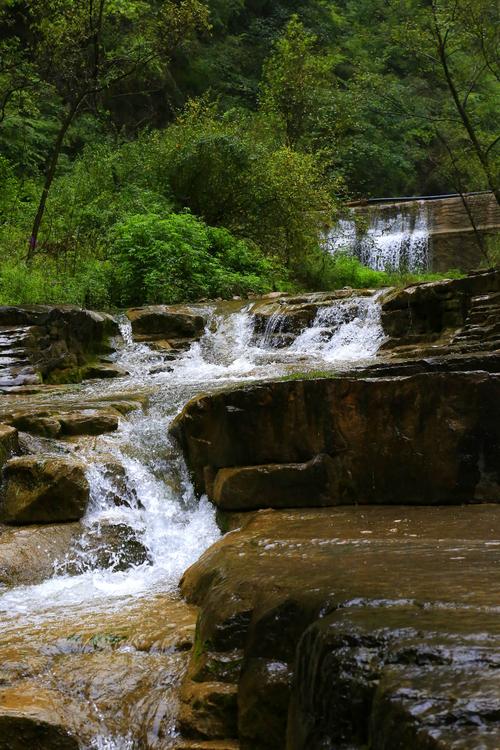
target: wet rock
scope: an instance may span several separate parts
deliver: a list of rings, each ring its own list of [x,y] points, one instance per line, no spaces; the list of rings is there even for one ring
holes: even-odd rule
[[[31,526],[24,528],[0,528],[0,583],[8,586],[29,585],[38,584],[52,576],[54,572],[54,563],[58,560],[62,560],[69,552],[74,541],[82,531],[80,524],[73,523],[42,526]]]
[[[107,503],[112,503],[117,506],[142,507],[138,505],[138,500],[136,492],[130,485],[125,467],[111,454],[104,454],[98,457],[97,465],[100,467],[102,474],[102,480],[100,488],[101,492],[105,495]]]
[[[330,485],[334,481],[335,461],[327,455],[320,455],[305,463],[277,464],[221,469],[217,472],[212,490],[208,495],[218,507],[224,510],[252,510],[263,508],[309,507],[331,505],[332,490]]]
[[[432,373],[396,378],[356,379],[345,377],[283,381],[236,389],[193,399],[173,423],[172,432],[181,444],[198,492],[210,491],[212,480],[221,469],[276,464],[306,463],[319,454],[329,455],[335,464],[327,495],[331,504],[442,504],[500,500],[500,379],[494,374],[473,372],[469,373]]]
[[[12,422],[19,430],[44,437],[51,438],[57,437],[61,431],[61,425],[59,420],[55,417],[50,415],[48,412],[42,411],[43,412],[13,414],[12,418]]]
[[[7,461],[12,455],[18,451],[19,446],[17,430],[13,427],[5,424],[0,424],[0,472]]]
[[[89,409],[76,412],[65,413],[58,415],[62,434],[74,436],[79,435],[98,435],[103,433],[115,431],[119,425],[119,420],[118,415],[110,410],[104,410]]]
[[[236,686],[227,683],[211,682],[198,683],[187,681],[183,686],[181,693],[181,704],[179,718],[179,727],[182,735],[186,737],[194,737],[212,739],[229,739],[237,737],[236,711],[237,707],[237,693]]]
[[[139,336],[159,336],[159,340],[184,339],[191,339],[200,337],[203,333],[205,323],[201,316],[177,310],[171,307],[161,305],[129,309],[126,313],[131,323],[134,337]]]
[[[119,416],[142,406],[138,400],[132,402],[121,400],[117,401],[99,404],[95,407],[90,405],[81,404],[81,408],[65,409],[58,411],[54,408],[49,410],[43,406],[33,406],[13,411],[4,410],[0,413],[0,417],[7,423],[14,426],[21,431],[47,438],[52,438],[81,435],[96,435],[117,430],[119,423]]]
[[[274,750],[282,746],[286,732],[288,708],[292,677],[292,672],[289,666],[282,662],[265,659],[252,659],[246,666],[243,675],[238,687],[238,734],[242,748],[266,748]]]
[[[67,729],[67,722],[62,712],[61,705],[61,697],[54,691],[42,687],[27,689],[22,685],[17,688],[8,688],[0,690],[0,750],[26,750],[30,748],[38,750],[79,750],[79,745],[77,738]]]
[[[355,606],[320,619],[307,630],[299,643],[287,743],[289,750],[318,750],[326,746],[367,746],[379,749],[393,748],[421,750],[482,747],[493,750],[500,737],[497,718],[500,707],[498,699],[498,655],[499,635],[493,616],[458,608],[448,610],[374,604],[370,606]]]
[[[69,575],[77,575],[92,570],[100,569],[121,572],[150,561],[150,556],[146,546],[142,543],[133,529],[123,523],[115,524],[102,523],[95,527],[91,527],[74,540],[63,564],[59,566],[59,572]]]
[[[400,663],[402,684],[407,665],[429,665],[448,664],[452,656],[458,669],[472,659],[476,676],[484,677],[481,689],[470,689],[471,706],[477,693],[488,693],[493,655],[498,647],[498,628],[492,606],[500,595],[496,570],[496,531],[500,507],[491,505],[447,508],[367,507],[305,511],[261,511],[250,515],[251,521],[215,544],[185,574],[181,583],[183,594],[200,608],[190,674],[196,674],[196,665],[203,665],[203,654],[213,662],[215,653],[229,657],[240,649],[244,655],[240,674],[233,679],[238,687],[239,735],[242,750],[263,750],[285,748],[284,726],[288,727],[290,750],[318,750],[329,747],[354,745],[368,736],[372,706],[379,678],[386,666]],[[432,748],[423,741],[421,745],[377,744],[376,748]],[[257,717],[262,712],[273,732],[273,746]],[[457,747],[466,747],[467,731],[460,735],[458,720],[454,739],[465,738]],[[323,621],[336,638],[319,636]],[[293,674],[292,704],[288,715],[288,687]],[[467,700],[467,683],[461,680],[461,703]],[[442,689],[454,696],[449,681]],[[360,613],[358,622],[353,620],[355,610]],[[209,682],[209,673],[198,671]],[[444,744],[446,750],[456,746]]]
[[[89,497],[89,488],[83,464],[69,458],[58,458],[38,456],[25,456],[9,460],[4,469],[4,494],[0,514],[0,520],[7,524],[55,523],[79,520],[84,515]]]
[[[58,306],[42,305],[18,307],[0,307],[0,343],[9,354],[10,361],[0,381],[0,385],[7,388],[41,382],[79,382],[84,376],[86,367],[94,363],[97,357],[111,350],[110,339],[119,334],[118,323],[109,315],[67,305]]]
[[[108,363],[97,363],[85,366],[82,375],[83,379],[105,379],[123,377],[128,374],[125,370],[115,365]]]

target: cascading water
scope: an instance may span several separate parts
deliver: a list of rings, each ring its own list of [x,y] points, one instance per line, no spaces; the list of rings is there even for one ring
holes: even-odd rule
[[[325,243],[327,250],[333,254],[342,251],[356,255],[363,264],[375,270],[395,270],[420,271],[427,270],[429,266],[429,235],[427,207],[423,200],[409,208],[404,204],[393,206],[370,207],[369,211],[363,211],[362,217],[369,223],[365,230],[353,219],[341,219],[338,223],[327,235]]]
[[[297,353],[314,354],[329,363],[345,361],[350,362],[375,356],[384,338],[380,315],[380,307],[376,302],[381,292],[371,297],[357,297],[340,300],[334,305],[320,308],[311,327],[302,332],[291,345],[290,350]]]
[[[134,344],[128,322],[122,325],[123,342],[114,359],[128,374],[127,378],[72,387],[53,397],[56,404],[108,399],[124,394],[147,401],[147,409],[137,409],[122,420],[118,430],[78,444],[50,441],[51,452],[78,451],[79,458],[85,461],[92,497],[79,535],[68,553],[56,562],[53,577],[40,584],[0,590],[0,614],[4,646],[8,653],[32,649],[34,653],[74,654],[82,652],[80,668],[90,686],[101,652],[111,642],[116,646],[112,660],[116,674],[140,674],[141,698],[137,699],[137,686],[127,687],[127,681],[114,675],[107,687],[106,704],[121,707],[104,715],[98,700],[88,697],[86,747],[102,750],[131,750],[139,733],[144,747],[154,749],[161,733],[164,749],[175,738],[176,688],[186,663],[185,656],[173,647],[194,616],[178,598],[177,587],[181,574],[219,536],[214,510],[205,498],[197,500],[179,450],[168,435],[169,424],[185,402],[196,395],[230,384],[277,377],[299,370],[333,369],[374,356],[383,339],[377,295],[344,299],[320,308],[313,323],[284,348],[272,348],[269,336],[255,337],[250,305],[237,304],[196,306],[207,322],[204,336],[173,361],[144,344]],[[64,688],[71,696],[77,679],[55,669],[35,680],[37,686]],[[119,645],[124,627],[128,633],[136,622],[141,633]],[[81,676],[78,690],[95,695]],[[32,438],[31,450],[37,451],[37,438]],[[47,445],[41,440],[39,449],[47,452]],[[90,642],[97,653],[87,654]]]

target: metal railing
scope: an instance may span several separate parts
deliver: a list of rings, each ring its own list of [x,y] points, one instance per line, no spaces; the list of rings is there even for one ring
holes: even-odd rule
[[[450,193],[450,194],[415,196],[385,197],[387,198],[373,198],[361,199],[349,202],[345,204],[351,207],[387,203],[386,204],[416,201],[438,200],[442,199],[457,198],[461,197],[461,193]],[[484,191],[479,191],[464,193],[464,197],[480,195],[492,194],[491,191],[483,190]]]

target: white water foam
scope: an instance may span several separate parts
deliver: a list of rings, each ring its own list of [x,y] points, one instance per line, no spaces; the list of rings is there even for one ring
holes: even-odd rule
[[[338,301],[336,305],[320,308],[311,327],[306,329],[291,345],[290,350],[297,353],[306,353],[310,356],[315,355],[328,363],[345,361],[352,362],[374,356],[378,350],[385,337],[381,323],[381,310],[376,301],[380,293],[371,297],[356,297]]]
[[[375,270],[395,270],[420,271],[427,270],[429,263],[429,234],[426,202],[420,201],[416,211],[405,210],[404,206],[395,211],[371,208],[369,225],[366,231],[360,230],[353,219],[341,219],[329,233],[325,242],[326,247],[332,254],[342,251],[356,255],[363,264]]]

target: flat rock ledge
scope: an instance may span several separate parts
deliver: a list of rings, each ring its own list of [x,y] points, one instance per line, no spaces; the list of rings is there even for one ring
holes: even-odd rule
[[[498,573],[500,506],[482,505],[443,508],[365,507],[247,513],[245,525],[217,542],[185,574],[180,585],[186,599],[200,608],[195,641],[181,695],[180,725],[184,736],[207,747],[223,740],[239,741],[241,750],[323,750],[329,748],[392,750],[496,750],[500,745],[500,674],[498,658],[500,639],[497,606],[500,594]]]
[[[422,373],[405,377],[337,377],[279,381],[231,390],[191,400],[173,423],[172,432],[181,444],[198,493],[205,493],[224,510],[253,510],[259,507],[308,507],[350,504],[413,504],[432,505],[500,501],[500,376],[491,372]]]

